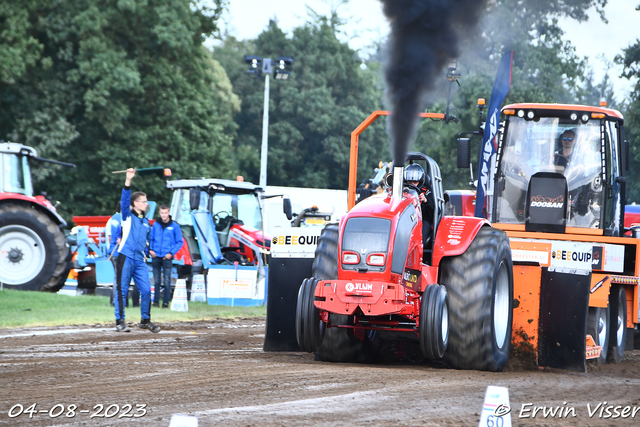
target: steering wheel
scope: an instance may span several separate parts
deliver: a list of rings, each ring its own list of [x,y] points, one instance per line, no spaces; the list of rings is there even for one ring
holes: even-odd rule
[[[213,217],[215,223],[218,223],[223,219],[231,215],[226,211],[218,211]],[[224,215],[224,216],[221,215],[225,214]]]
[[[406,182],[401,185],[405,188],[409,188],[407,189],[412,190],[418,193],[418,200],[420,195],[420,193],[423,191],[416,186],[407,182]]]
[[[570,164],[569,159],[568,159],[562,155],[557,153],[554,154],[554,159],[553,164],[557,166],[561,166],[565,168]]]

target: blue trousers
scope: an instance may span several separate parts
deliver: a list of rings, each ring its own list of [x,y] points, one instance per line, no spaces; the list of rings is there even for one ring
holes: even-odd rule
[[[120,253],[117,261],[118,267],[116,271],[120,274],[117,275],[117,301],[115,301],[115,316],[117,320],[125,319],[125,308],[130,280],[133,279],[140,293],[141,302],[140,307],[141,315],[141,319],[150,319],[150,307],[151,303],[150,294],[151,296],[148,268],[146,264],[143,260],[134,260]]]
[[[152,262],[155,291],[153,303],[158,303],[159,299],[161,286],[164,288],[163,299],[163,304],[168,304],[171,299],[171,281],[172,263],[172,259],[168,259],[157,257],[153,257]],[[161,281],[162,271],[164,274],[163,281]]]

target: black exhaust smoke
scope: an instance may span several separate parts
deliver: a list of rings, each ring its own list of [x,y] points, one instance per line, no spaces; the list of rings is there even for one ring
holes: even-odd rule
[[[387,49],[387,65],[385,71],[387,86],[387,97],[392,105],[393,113],[390,117],[389,128],[394,166],[402,166],[416,131],[418,120],[417,115],[422,108],[424,95],[433,89],[436,82],[441,81],[441,72],[447,63],[458,56],[458,40],[466,33],[473,29],[477,23],[479,15],[485,4],[485,0],[380,0],[383,5],[383,11],[390,23],[391,31]]]

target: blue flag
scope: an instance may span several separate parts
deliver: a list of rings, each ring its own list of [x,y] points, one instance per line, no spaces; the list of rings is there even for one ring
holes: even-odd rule
[[[488,184],[491,160],[495,153],[497,148],[497,137],[500,120],[500,113],[501,107],[510,90],[511,83],[513,52],[507,51],[500,62],[494,82],[493,88],[489,104],[480,153],[475,211],[475,217],[486,217],[486,213],[485,206],[486,202],[485,198]]]

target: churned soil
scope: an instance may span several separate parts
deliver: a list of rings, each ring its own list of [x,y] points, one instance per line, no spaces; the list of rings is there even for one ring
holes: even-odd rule
[[[521,357],[513,356],[503,373],[451,370],[438,363],[426,363],[406,352],[403,359],[388,357],[378,364],[335,364],[315,361],[312,354],[297,352],[266,352],[262,350],[265,326],[265,318],[227,319],[159,325],[164,329],[156,335],[131,324],[132,333],[117,333],[112,325],[82,325],[70,327],[0,330],[0,425],[50,426],[119,425],[126,421],[133,425],[168,426],[174,413],[195,416],[200,426],[478,426],[488,385],[508,387],[513,425],[580,426],[640,425],[640,350],[628,351],[620,364],[590,365],[587,373],[535,368]]]

